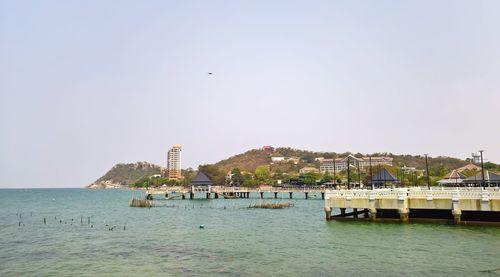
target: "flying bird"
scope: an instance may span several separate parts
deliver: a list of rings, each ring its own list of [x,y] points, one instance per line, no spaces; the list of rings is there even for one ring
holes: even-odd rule
[[[212,72],[209,72],[208,75],[212,75]]]

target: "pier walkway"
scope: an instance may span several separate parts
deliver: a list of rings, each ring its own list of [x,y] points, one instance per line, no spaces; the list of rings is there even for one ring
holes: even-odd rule
[[[357,219],[365,219],[375,221],[381,219],[396,219],[402,222],[415,221],[426,219],[434,219],[447,220],[458,224],[470,221],[479,221],[500,222],[500,188],[433,188],[429,189],[413,188],[380,189],[370,190],[330,190],[325,192],[325,212],[327,220],[352,218]],[[332,215],[332,211],[341,211],[336,215]]]
[[[168,199],[173,197],[183,199],[189,198],[190,199],[194,199],[195,193],[204,193],[207,199],[213,198],[217,199],[221,197],[230,198],[249,198],[251,193],[258,193],[261,199],[265,197],[265,193],[270,194],[271,192],[272,198],[277,199],[279,194],[286,194],[291,200],[294,193],[303,193],[306,200],[310,198],[310,193],[321,193],[321,199],[325,199],[325,192],[327,188],[313,187],[273,187],[269,186],[257,188],[237,187],[218,187],[214,186],[210,187],[198,187],[194,186],[192,187],[168,187],[164,188],[148,189],[146,193],[148,199],[152,199],[153,195],[163,195]]]

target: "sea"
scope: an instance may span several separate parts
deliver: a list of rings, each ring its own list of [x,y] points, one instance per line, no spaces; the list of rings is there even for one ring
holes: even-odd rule
[[[320,194],[305,200],[303,194],[294,193],[294,199],[289,199],[287,194],[275,199],[271,193],[262,201],[257,193],[246,199],[204,199],[203,195],[197,195],[195,200],[165,200],[163,196],[156,196],[157,208],[129,208],[129,199],[146,197],[144,191],[135,190],[85,189],[0,189],[0,276],[499,276],[500,260],[500,228],[484,226],[459,226],[429,223],[377,223],[362,221],[326,221]],[[294,206],[284,209],[255,209],[248,206],[262,202],[291,202]]]

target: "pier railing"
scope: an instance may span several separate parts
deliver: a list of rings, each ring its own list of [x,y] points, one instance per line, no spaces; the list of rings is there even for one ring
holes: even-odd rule
[[[261,187],[233,187],[211,186],[211,192],[216,193],[231,193],[235,192],[256,193],[264,192],[267,193],[272,193],[276,192],[280,193],[293,192],[325,192],[328,188],[314,187],[273,187],[269,186]],[[146,190],[146,194],[168,194],[176,192],[177,193],[189,193],[192,189],[189,187],[183,187],[177,186],[174,187],[150,188]]]
[[[325,212],[328,219],[332,218],[331,214],[334,209],[340,209],[341,212],[340,217],[353,214],[357,216],[360,210],[371,218],[376,218],[378,210],[393,210],[398,212],[402,221],[408,221],[409,215],[412,210],[416,213],[426,210],[428,214],[434,211],[437,215],[444,210],[449,210],[457,223],[461,222],[462,211],[467,212],[478,212],[491,213],[486,215],[494,220],[498,220],[498,215],[494,212],[500,212],[500,188],[496,187],[486,188],[448,188],[444,189],[440,188],[423,189],[418,188],[406,188],[363,190],[329,190],[325,192]],[[345,209],[353,209],[352,213],[346,213]]]

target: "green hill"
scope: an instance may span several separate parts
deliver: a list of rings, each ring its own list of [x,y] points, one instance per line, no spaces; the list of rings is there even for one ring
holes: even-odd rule
[[[114,166],[103,176],[88,186],[86,187],[93,188],[112,188],[116,187],[129,186],[136,182],[142,178],[149,177],[157,174],[161,174],[162,170],[160,166],[146,162],[137,162],[135,163],[125,164],[121,163]]]
[[[227,172],[234,168],[239,168],[240,170],[252,172],[259,166],[265,165],[269,165],[272,171],[290,172],[297,171],[301,168],[307,166],[319,168],[319,162],[314,160],[317,158],[325,158],[344,157],[350,154],[358,157],[367,156],[360,153],[353,153],[347,152],[343,153],[327,152],[317,152],[288,148],[277,148],[273,150],[262,150],[254,149],[219,162],[215,164],[220,170]],[[425,157],[419,155],[415,156],[411,155],[397,155],[390,153],[372,153],[371,156],[385,156],[393,158],[393,166],[398,167],[405,165],[409,167],[415,167],[418,169],[425,169]],[[438,170],[441,169],[448,171],[466,165],[469,161],[451,157],[439,156],[441,157],[429,157],[428,160],[430,169]],[[271,165],[271,157],[294,157],[299,159],[297,164],[290,162],[286,163],[275,163]]]
[[[359,157],[364,156],[360,153],[353,153],[317,152],[281,147],[267,150],[255,149],[231,157],[213,164],[200,165],[198,169],[208,175],[216,185],[225,184],[227,175],[232,171],[236,172],[241,183],[250,186],[280,180],[286,182],[291,178],[298,177],[300,168],[309,167],[319,169],[320,163],[316,158],[324,158],[345,157],[350,154]],[[130,164],[117,164],[103,176],[87,187],[94,188],[105,188],[138,186],[139,181],[161,173],[163,169],[160,166],[145,162],[139,162]],[[471,161],[450,157],[439,156],[441,157],[428,157],[430,174],[434,182],[452,170],[467,165]],[[393,166],[389,169],[397,174],[398,169],[405,165],[409,167],[414,167],[422,173],[425,168],[425,157],[420,155],[398,155],[390,153],[372,153],[371,156],[385,156],[393,158]],[[190,170],[183,170],[184,179],[178,181],[170,180],[169,185],[178,184],[189,184],[190,180],[195,173]],[[494,171],[500,171],[499,165],[489,162],[485,164],[485,168]],[[289,161],[272,162],[272,157],[285,157]],[[310,178],[324,178],[324,176],[318,175]],[[343,178],[342,173],[339,173],[339,178]]]
[[[301,168],[307,167],[311,167],[319,169],[320,163],[316,158],[326,158],[345,157],[350,154],[359,157],[370,155],[373,156],[385,156],[393,158],[393,164],[392,171],[397,172],[398,168],[405,166],[410,167],[414,167],[421,172],[425,169],[425,157],[421,155],[398,155],[390,153],[375,153],[367,154],[344,152],[346,153],[324,152],[316,152],[304,150],[282,147],[266,150],[258,149],[254,149],[218,162],[214,164],[202,165],[198,169],[204,172],[217,184],[223,184],[227,175],[231,170],[236,169],[244,173],[251,175],[256,179],[255,172],[258,167],[266,167],[273,179],[285,179],[297,177]],[[470,161],[451,157],[440,156],[438,157],[428,157],[430,175],[437,179],[443,176],[452,170],[463,166],[471,162]],[[272,163],[272,157],[283,157],[288,159],[288,161],[276,162]],[[495,164],[489,162],[488,167],[494,169],[498,169]]]

